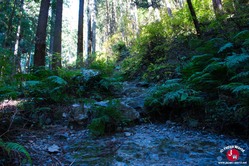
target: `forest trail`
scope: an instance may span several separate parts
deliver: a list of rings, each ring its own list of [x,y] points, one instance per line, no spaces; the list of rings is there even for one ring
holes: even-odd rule
[[[59,125],[47,125],[44,129],[34,130],[28,130],[17,136],[15,141],[25,146],[30,153],[32,157],[34,165],[57,165],[66,166],[70,165],[90,166],[94,165],[105,166],[177,166],[183,165],[185,166],[192,165],[219,165],[218,162],[228,162],[225,152],[221,153],[220,150],[231,145],[236,145],[244,149],[244,153],[240,152],[239,162],[245,162],[249,163],[249,142],[231,137],[200,131],[192,130],[176,123],[168,121],[166,123],[156,124],[148,123],[126,128],[123,130],[112,135],[96,138],[92,137],[87,129],[75,130],[67,126]],[[127,100],[125,102],[131,105],[138,104],[137,109],[139,111],[144,101],[144,98],[147,92],[147,84],[132,82],[124,82],[122,91],[119,97]]]

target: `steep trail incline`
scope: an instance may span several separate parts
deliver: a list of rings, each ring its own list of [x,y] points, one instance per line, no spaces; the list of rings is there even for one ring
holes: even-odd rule
[[[61,165],[66,166],[70,165],[89,166],[95,165],[104,166],[185,166],[199,165],[201,166],[210,165],[219,165],[219,163],[229,162],[226,154],[228,150],[220,152],[228,146],[237,146],[246,151],[243,152],[238,150],[240,154],[239,159],[235,161],[244,164],[249,163],[249,143],[248,141],[221,135],[200,131],[192,130],[183,126],[170,121],[165,123],[157,124],[148,123],[126,128],[115,134],[98,138],[91,137],[88,129],[74,130],[67,126],[59,125],[50,125],[41,130],[30,130],[18,135],[15,141],[25,146],[30,153],[32,157],[34,165]],[[144,99],[148,92],[147,84],[132,82],[123,82],[123,88],[119,95],[121,101],[138,111],[142,111],[143,107]]]

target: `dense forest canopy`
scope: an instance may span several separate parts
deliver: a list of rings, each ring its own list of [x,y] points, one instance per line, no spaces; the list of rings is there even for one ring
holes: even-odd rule
[[[0,157],[11,158],[10,152],[23,154],[18,159],[26,159],[31,163],[31,157],[27,150],[19,144],[10,142],[5,142],[10,129],[23,125],[41,127],[51,124],[58,123],[75,109],[86,112],[68,116],[68,121],[89,129],[94,137],[115,132],[122,126],[134,124],[138,121],[160,121],[171,120],[185,124],[190,127],[206,129],[245,138],[249,137],[249,48],[249,0],[81,0],[0,0],[0,102],[17,100],[18,104],[15,110],[6,111],[0,104]],[[122,95],[120,87],[125,86],[127,82],[136,82],[137,87],[149,89],[135,103],[140,109],[132,103],[120,101]],[[0,162],[11,162],[11,160],[0,160]]]

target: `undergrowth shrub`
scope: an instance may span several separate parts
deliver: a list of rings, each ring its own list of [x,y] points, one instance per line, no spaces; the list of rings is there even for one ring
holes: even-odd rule
[[[180,79],[173,79],[167,81],[163,84],[156,86],[151,89],[150,94],[146,99],[145,102],[145,106],[148,112],[152,114],[154,113],[152,112],[157,112],[156,116],[160,115],[161,114],[166,117],[160,117],[163,119],[161,120],[170,119],[172,120],[182,118],[181,116],[185,114],[184,113],[188,112],[189,116],[193,116],[195,117],[203,113],[204,98],[199,92],[189,88],[185,85],[180,82]]]
[[[249,52],[248,47],[249,31],[245,30],[245,31],[240,32],[230,39],[226,40],[221,38],[215,38],[206,42],[202,42],[196,50],[199,54],[193,55],[189,62],[186,63],[181,70],[182,81],[176,80],[167,80],[164,84],[157,86],[151,91],[151,95],[147,97],[145,105],[149,111],[169,112],[164,116],[172,117],[172,114],[177,116],[174,118],[180,118],[181,116],[177,110],[188,113],[198,120],[202,120],[202,122],[219,126],[221,130],[225,129],[226,127],[231,129],[239,126],[243,129],[242,133],[248,134],[249,128],[248,122],[249,118],[249,78],[249,72]],[[190,112],[194,110],[194,115]]]

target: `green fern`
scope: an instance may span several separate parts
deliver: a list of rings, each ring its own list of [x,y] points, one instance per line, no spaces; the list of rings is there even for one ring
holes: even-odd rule
[[[12,153],[19,153],[24,154],[29,163],[32,164],[31,156],[30,155],[26,149],[21,145],[17,143],[9,142],[4,142],[0,137],[0,149],[2,149],[2,150],[7,152],[10,157],[11,152]]]
[[[234,82],[224,85],[222,85],[218,87],[219,89],[228,91],[232,91],[237,87],[243,85],[242,83],[238,82]]]
[[[203,70],[203,72],[210,73],[215,72],[222,69],[223,67],[224,69],[224,62],[215,62],[217,61],[213,62],[205,67]]]
[[[230,78],[231,82],[233,80],[239,80],[248,79],[249,77],[249,71],[244,71],[246,72],[241,72],[234,76]]]
[[[50,76],[45,80],[51,82],[58,85],[67,85],[67,82],[62,78],[58,76]]]
[[[227,43],[220,48],[218,52],[219,53],[221,53],[232,48],[233,47],[233,43],[229,42]]]
[[[241,85],[236,87],[235,87],[232,92],[236,94],[248,94],[249,92],[249,85]]]
[[[205,53],[216,54],[222,46],[224,46],[225,43],[227,43],[224,39],[220,38],[214,38],[206,42],[203,46],[196,49],[198,52]]]
[[[225,59],[227,67],[230,68],[235,68],[240,67],[241,64],[246,63],[249,59],[249,55],[244,53],[240,54],[233,53],[233,55],[231,56],[229,56]]]
[[[240,43],[245,40],[249,38],[249,31],[247,30],[245,30],[238,33],[238,34],[233,37],[233,40]]]
[[[245,47],[249,47],[249,39],[246,39],[245,42],[244,41],[242,45]]]
[[[167,104],[172,103],[182,100],[182,101],[187,98],[188,94],[187,93],[184,89],[179,89],[179,90],[166,93],[164,96],[163,103],[165,105],[169,105]]]

